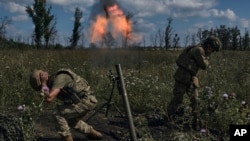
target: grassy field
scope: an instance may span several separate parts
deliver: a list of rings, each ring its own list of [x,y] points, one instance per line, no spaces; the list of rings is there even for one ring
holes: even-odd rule
[[[52,74],[61,68],[69,68],[84,77],[90,84],[100,103],[110,96],[111,88],[111,82],[108,76],[109,69],[116,75],[115,65],[120,63],[125,80],[126,86],[131,108],[134,113],[143,113],[148,112],[160,114],[165,114],[166,106],[171,98],[174,81],[172,77],[177,67],[175,61],[180,51],[173,51],[137,49],[89,49],[87,50],[0,50],[0,79],[1,83],[0,88],[0,109],[3,113],[16,110],[16,107],[21,104],[30,105],[39,105],[41,99],[36,92],[32,90],[29,84],[29,76],[33,69],[38,68],[46,70]],[[209,68],[205,71],[200,71],[199,76],[201,83],[201,87],[199,90],[201,97],[200,106],[203,112],[202,117],[208,128],[212,128],[220,131],[222,136],[227,136],[227,131],[230,124],[249,124],[249,117],[246,116],[250,108],[246,107],[244,112],[239,112],[240,107],[242,108],[241,101],[250,102],[249,94],[250,88],[250,52],[230,51],[222,51],[217,53],[212,54]],[[229,94],[236,93],[236,99],[224,101],[222,94]],[[113,101],[120,107],[122,107],[122,99],[118,94],[114,94]],[[184,99],[184,108],[189,103],[188,99]]]

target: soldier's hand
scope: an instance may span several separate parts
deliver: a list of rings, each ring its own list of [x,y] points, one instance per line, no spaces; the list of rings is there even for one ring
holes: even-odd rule
[[[199,81],[197,77],[195,76],[192,77],[193,84],[196,88],[200,87]]]

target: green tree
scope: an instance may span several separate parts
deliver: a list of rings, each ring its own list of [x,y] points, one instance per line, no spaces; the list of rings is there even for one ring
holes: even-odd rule
[[[34,39],[37,47],[40,48],[42,44],[42,37],[44,37],[44,40],[47,48],[49,41],[49,40],[53,32],[54,34],[55,30],[55,24],[52,25],[52,27],[50,26],[54,18],[54,17],[51,13],[51,7],[49,7],[46,11],[46,0],[34,0],[34,2],[33,7],[29,6],[26,7],[26,11],[28,15],[32,18],[33,24],[35,25],[34,34]]]
[[[232,34],[232,50],[235,50],[239,48],[239,43],[240,35],[240,31],[237,27],[236,25],[233,29],[232,27],[230,31]]]
[[[80,29],[81,25],[82,11],[77,7],[75,10],[74,19],[75,17],[73,32],[71,38],[70,37],[71,47],[72,49],[76,48],[78,42],[80,38],[80,34],[79,34],[82,29]]]
[[[167,25],[165,31],[165,48],[168,49],[171,47],[171,42],[170,39],[171,41],[172,31],[172,24],[171,26],[173,19],[172,18],[168,18],[167,21]]]
[[[245,30],[244,37],[242,38],[242,42],[243,50],[249,50],[250,48],[250,39],[249,32],[246,28]]]
[[[44,24],[43,22],[44,28],[44,33],[45,47],[48,48],[49,42],[50,41],[52,36],[54,36],[57,32],[56,27],[55,29],[56,23],[57,22],[53,22],[53,25],[52,22],[54,19],[54,15],[51,14],[51,11],[52,7],[50,6],[44,14]]]
[[[230,29],[229,31],[230,28],[226,27],[226,25],[220,25],[220,27],[216,29],[216,33],[217,33],[219,38],[220,38],[222,45],[222,49],[229,49],[231,37]]]

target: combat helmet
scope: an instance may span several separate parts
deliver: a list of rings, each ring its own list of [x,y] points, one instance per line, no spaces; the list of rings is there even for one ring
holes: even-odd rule
[[[204,42],[204,44],[210,44],[212,48],[216,51],[219,51],[221,48],[221,42],[219,38],[215,36],[211,35],[213,36],[209,36]]]

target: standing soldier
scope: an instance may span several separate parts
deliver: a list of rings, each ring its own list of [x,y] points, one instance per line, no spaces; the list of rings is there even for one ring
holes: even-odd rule
[[[183,50],[183,51],[177,59],[175,63],[179,66],[174,75],[175,83],[175,85],[173,91],[174,95],[167,108],[168,116],[170,120],[177,110],[179,105],[182,103],[184,94],[186,93],[189,97],[191,102],[190,106],[192,109],[193,121],[192,125],[193,129],[198,130],[199,126],[199,110],[197,106],[198,94],[197,88],[199,87],[199,81],[197,77],[197,74],[200,69],[204,69],[203,70],[207,69],[209,62],[209,57],[214,51],[218,51],[221,47],[221,43],[218,37],[212,36],[211,36],[206,39],[201,44],[194,46],[187,47],[187,48]]]
[[[58,106],[55,112],[54,116],[56,120],[58,127],[58,132],[61,136],[64,141],[73,141],[73,139],[70,130],[70,126],[77,130],[88,135],[89,138],[96,139],[102,139],[103,135],[99,132],[95,130],[92,126],[81,120],[81,118],[85,115],[96,106],[97,101],[95,97],[90,90],[90,86],[86,80],[79,76],[69,69],[61,69],[54,75],[49,76],[47,72],[42,70],[34,70],[30,77],[30,82],[31,86],[34,90],[42,92],[47,103],[52,102],[56,97],[64,103]]]

